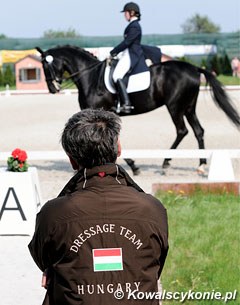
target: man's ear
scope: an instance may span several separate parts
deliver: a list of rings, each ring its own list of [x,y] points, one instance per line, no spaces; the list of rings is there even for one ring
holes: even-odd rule
[[[74,170],[78,170],[79,169],[79,165],[69,156],[68,156],[73,169]]]
[[[119,138],[117,143],[118,147],[118,152],[117,156],[120,157],[121,155],[121,149],[122,151],[121,146],[121,144]]]

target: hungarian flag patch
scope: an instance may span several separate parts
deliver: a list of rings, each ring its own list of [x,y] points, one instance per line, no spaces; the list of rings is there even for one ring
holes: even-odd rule
[[[100,249],[94,249],[92,250],[93,260],[94,272],[103,271],[118,271],[123,270],[122,253],[122,248],[104,248]]]

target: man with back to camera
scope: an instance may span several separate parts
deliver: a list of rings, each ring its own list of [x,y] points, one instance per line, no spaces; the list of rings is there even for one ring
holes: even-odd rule
[[[58,197],[47,202],[37,215],[35,233],[29,245],[29,249],[34,260],[38,266],[44,273],[43,284],[47,289],[43,305],[80,305],[151,304],[158,304],[159,300],[149,300],[143,299],[136,301],[130,294],[134,292],[157,292],[158,288],[157,282],[162,271],[168,250],[168,228],[166,211],[162,204],[157,199],[143,191],[116,162],[117,158],[121,153],[121,147],[119,137],[121,126],[121,119],[113,113],[102,110],[87,109],[73,115],[66,124],[62,134],[62,145],[70,160],[73,167],[77,172],[64,188]]]

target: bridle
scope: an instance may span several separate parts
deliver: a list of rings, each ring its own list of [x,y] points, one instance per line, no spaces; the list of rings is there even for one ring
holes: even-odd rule
[[[56,76],[55,69],[54,71],[53,64],[53,56],[51,55],[42,56],[42,63],[45,62],[43,63],[47,64],[48,69],[50,77],[46,77],[46,74],[45,77],[47,83],[51,82],[55,88],[57,90],[55,91],[60,91],[61,87],[60,85],[62,81],[62,79]]]
[[[98,64],[95,63],[89,67],[87,67],[81,70],[75,72],[66,77],[59,78],[56,74],[54,69],[54,65],[53,61],[54,59],[52,55],[47,55],[43,57],[42,58],[41,62],[45,62],[47,65],[49,71],[50,77],[46,77],[46,82],[51,82],[57,91],[60,91],[61,89],[65,89],[71,85],[67,85],[63,87],[63,85],[61,88],[61,83],[64,81],[69,81],[67,80],[71,79],[73,83],[72,77],[73,77],[80,74],[80,72],[82,77],[84,71],[88,70],[97,65],[102,64],[101,60]],[[79,76],[78,80],[80,78]]]

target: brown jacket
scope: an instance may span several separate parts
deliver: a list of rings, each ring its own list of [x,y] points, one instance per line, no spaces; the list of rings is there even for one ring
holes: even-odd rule
[[[133,296],[128,299],[129,293],[133,291],[140,292],[157,292],[157,282],[162,270],[168,250],[168,228],[166,211],[162,204],[154,197],[143,192],[120,166],[111,164],[86,170],[84,179],[83,172],[76,173],[57,198],[46,203],[37,216],[35,233],[29,245],[29,249],[34,260],[42,271],[48,269],[50,282],[43,305],[82,305],[158,304],[157,300],[134,300]]]

